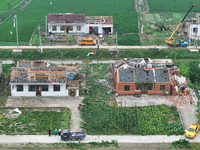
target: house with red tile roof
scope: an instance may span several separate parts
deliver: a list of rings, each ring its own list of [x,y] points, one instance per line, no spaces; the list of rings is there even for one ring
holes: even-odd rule
[[[85,14],[78,14],[66,13],[68,14],[62,13],[50,13],[48,16],[48,32],[53,33],[63,34],[67,33],[72,34],[90,34],[94,33],[103,34],[113,34],[113,20],[112,16],[85,16]]]

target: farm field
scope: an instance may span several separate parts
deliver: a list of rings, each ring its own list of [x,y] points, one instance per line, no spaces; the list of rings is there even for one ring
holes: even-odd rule
[[[93,64],[91,65],[86,65],[82,66],[82,71],[89,74],[93,74],[89,78],[87,83],[88,91],[88,96],[83,100],[84,104],[81,111],[81,115],[84,120],[84,123],[82,123],[82,128],[85,129],[88,134],[96,135],[101,134],[139,134],[143,135],[162,134],[184,134],[183,127],[180,123],[180,119],[177,111],[175,107],[168,107],[165,105],[156,106],[138,107],[129,108],[117,107],[114,97],[114,93],[112,91],[108,92],[110,89],[104,85],[98,83],[97,79],[105,79],[111,82],[113,81],[106,75],[110,69],[109,64],[104,65]]]
[[[200,1],[198,0],[161,0],[163,1],[159,0],[148,0],[148,1],[150,12],[185,12],[189,10],[192,5],[192,4],[196,4],[196,5],[192,11],[193,12],[198,12],[200,9]]]
[[[0,0],[0,15],[3,13],[7,12],[9,9],[10,6],[10,9],[14,8],[21,2],[25,0],[11,0],[13,1],[7,0]]]
[[[59,110],[60,109],[55,110],[41,109],[36,110],[30,109],[20,109],[21,112],[22,110],[22,114],[20,115],[12,110],[8,109],[0,109],[0,134],[14,135],[18,134],[22,135],[27,134],[31,135],[36,134],[48,134],[48,131],[50,127],[53,135],[53,131],[56,127],[57,129],[62,128],[67,128],[68,130],[70,123],[70,118],[71,114],[69,109],[65,109]]]
[[[112,1],[103,0],[100,2],[97,0],[85,0],[81,1],[77,0],[58,0],[60,1],[52,0],[33,0],[29,5],[17,13],[18,18],[19,34],[19,42],[29,42],[32,33],[35,27],[39,24],[45,24],[45,17],[50,13],[73,13],[80,14],[82,13],[88,16],[113,16],[114,30],[118,32],[118,44],[123,45],[139,45],[139,34],[134,34],[122,36],[125,33],[129,33],[138,32],[137,14],[134,7],[134,1],[130,0],[126,0],[122,1],[118,0],[110,0]],[[7,22],[0,26],[0,31],[1,33],[0,38],[0,42],[16,42],[15,28],[13,28],[13,18],[10,18]],[[13,34],[9,34],[11,30]]]

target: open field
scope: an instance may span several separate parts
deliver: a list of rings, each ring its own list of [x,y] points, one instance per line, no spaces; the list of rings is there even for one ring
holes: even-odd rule
[[[187,12],[190,8],[193,5],[191,4],[196,4],[196,5],[192,11],[193,12],[198,12],[200,9],[200,1],[198,0],[150,0],[148,1],[150,12]]]
[[[17,13],[18,18],[19,34],[19,41],[24,42],[28,42],[34,29],[36,25],[45,23],[45,17],[50,13],[74,13],[78,14],[82,13],[88,16],[113,16],[114,30],[118,32],[118,44],[135,45],[139,45],[139,35],[135,34],[127,35],[123,37],[122,34],[127,33],[131,33],[138,32],[137,14],[134,7],[134,2],[131,0],[126,0],[122,1],[118,0],[106,1],[108,0],[103,0],[100,2],[97,0],[85,0],[81,1],[77,0],[58,0],[60,1],[52,0],[33,0],[29,5]],[[15,42],[16,40],[15,28],[13,28],[13,18],[10,18],[7,22],[0,27],[0,31],[1,33],[0,38],[0,42]],[[14,34],[9,34],[11,30]],[[52,4],[49,3],[52,2]]]
[[[3,13],[7,12],[9,9],[12,9],[16,7],[19,3],[23,1],[24,0],[11,0],[13,1],[7,0],[0,0],[0,11],[1,9],[0,14]]]

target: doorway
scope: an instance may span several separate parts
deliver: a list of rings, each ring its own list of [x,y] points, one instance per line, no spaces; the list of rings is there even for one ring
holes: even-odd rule
[[[41,96],[41,85],[36,85],[36,96]]]

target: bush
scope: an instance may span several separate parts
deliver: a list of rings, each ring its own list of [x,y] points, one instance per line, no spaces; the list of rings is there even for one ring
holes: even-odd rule
[[[190,141],[188,141],[185,139],[180,139],[180,140],[172,142],[172,144],[176,149],[176,147],[183,148],[190,148],[191,146],[189,142]]]

